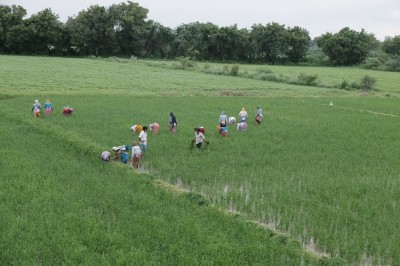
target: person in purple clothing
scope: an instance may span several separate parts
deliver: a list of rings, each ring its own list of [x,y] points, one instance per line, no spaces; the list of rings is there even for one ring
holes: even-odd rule
[[[109,162],[111,157],[111,153],[108,151],[103,151],[101,155],[101,159],[104,161],[105,161]]]

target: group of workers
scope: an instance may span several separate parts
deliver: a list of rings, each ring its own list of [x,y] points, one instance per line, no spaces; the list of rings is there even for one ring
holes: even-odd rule
[[[216,128],[219,133],[222,137],[228,137],[228,124],[232,125],[236,124],[236,117],[228,117],[224,111],[219,115],[218,124]],[[191,143],[191,147],[195,146],[199,150],[204,142],[207,146],[209,143],[205,137],[205,131],[204,127],[194,127],[195,136]],[[239,123],[237,123],[236,127],[238,131],[243,131],[247,129],[247,125],[248,115],[244,106],[239,113]],[[255,120],[257,124],[260,124],[263,116],[261,106],[258,106],[256,115]]]
[[[119,160],[123,163],[128,163],[129,159],[129,152],[131,149],[131,163],[133,168],[139,168],[139,162],[143,157],[147,149],[147,131],[148,129],[155,134],[157,134],[159,129],[159,123],[151,123],[149,127],[138,124],[131,127],[132,134],[139,134],[138,140],[139,144],[136,140],[132,142],[132,149],[127,145],[115,146],[111,148],[114,152],[114,156],[113,160]],[[217,130],[222,137],[227,137],[228,133],[228,124],[232,125],[236,124],[236,117],[228,117],[224,111],[219,115]],[[196,127],[194,129],[195,133],[190,146],[200,149],[204,142],[207,146],[209,143],[205,137],[205,127]],[[243,131],[247,129],[248,114],[244,106],[239,113],[239,121],[236,126],[238,131]],[[170,133],[176,133],[177,125],[177,120],[173,112],[170,112],[169,119],[169,129]],[[39,118],[42,113],[42,107],[39,101],[35,100],[32,107],[32,110],[34,117]],[[53,106],[49,98],[47,99],[43,107],[45,111],[45,116],[49,116],[53,110]],[[262,114],[261,106],[258,106],[255,120],[257,124],[261,123],[263,115]],[[65,116],[69,116],[73,113],[75,109],[68,105],[62,109]],[[111,161],[111,154],[108,150],[101,153],[101,159],[104,161]]]
[[[132,148],[128,145],[113,146],[112,148],[114,155],[113,161],[119,160],[123,163],[127,164],[129,161],[129,152],[131,149],[131,167],[138,170],[140,160],[143,158],[147,150],[147,133],[148,129],[155,134],[159,132],[160,125],[156,122],[143,127],[141,124],[134,124],[130,129],[133,134],[139,134],[138,141],[132,141]],[[228,124],[232,125],[236,125],[236,129],[239,131],[243,131],[247,129],[248,114],[244,106],[239,113],[239,120],[237,124],[236,117],[228,117],[224,111],[219,115],[217,130],[222,137],[227,137],[228,133]],[[191,142],[191,147],[201,148],[203,144],[208,145],[209,143],[205,136],[205,127],[196,127],[194,130],[194,138]],[[177,118],[171,111],[169,119],[169,129],[170,133],[176,133],[177,125]],[[258,105],[255,120],[256,124],[260,124],[263,116],[261,106]],[[101,155],[101,159],[105,161],[111,161],[111,153],[108,151],[104,151]]]
[[[42,106],[38,100],[36,99],[33,104],[32,109],[32,110],[34,117],[39,118],[42,114]],[[46,99],[46,101],[43,107],[45,111],[45,116],[49,116],[53,111],[53,105],[50,100],[51,99]],[[66,116],[71,116],[75,109],[72,107],[68,105],[63,108],[63,115]]]
[[[222,112],[220,116],[218,121],[219,125],[218,124],[217,129],[221,135],[221,136],[226,137],[228,134],[227,125],[229,124],[233,125],[236,124],[236,118],[234,117],[230,117],[228,118],[225,112]],[[239,131],[243,131],[247,129],[247,126],[248,114],[244,106],[239,113],[239,121],[236,126],[237,130]],[[256,115],[255,120],[257,124],[260,124],[263,116],[261,106],[258,106]]]

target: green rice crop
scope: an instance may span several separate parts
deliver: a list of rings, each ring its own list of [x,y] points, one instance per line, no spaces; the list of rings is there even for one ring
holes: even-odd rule
[[[148,176],[138,175],[124,165],[117,163],[101,163],[95,146],[87,143],[91,149],[86,149],[73,131],[61,132],[59,126],[46,124],[56,118],[56,114],[46,120],[36,120],[16,114],[9,114],[3,110],[0,131],[1,158],[0,199],[0,263],[4,265],[25,264],[39,264],[52,265],[69,264],[104,265],[127,264],[187,265],[216,263],[221,265],[267,263],[277,265],[320,264],[320,260],[307,254],[299,247],[272,240],[273,232],[257,226],[242,218],[225,215],[215,208],[206,208],[198,207],[183,196],[178,195],[153,184]]]
[[[60,146],[58,157],[67,156],[68,165],[49,164],[56,170],[61,180],[74,175],[75,188],[81,173],[87,172],[88,180],[93,179],[80,193],[94,189],[93,202],[104,194],[114,200],[112,193],[118,191],[134,197],[122,188],[139,186],[143,191],[138,198],[145,202],[145,193],[168,194],[149,185],[150,179],[161,179],[186,190],[201,194],[206,199],[223,209],[242,214],[259,223],[288,235],[310,249],[355,263],[399,264],[400,236],[396,229],[400,225],[398,160],[400,107],[396,89],[390,85],[399,81],[397,75],[385,74],[387,80],[378,91],[369,95],[333,89],[289,85],[238,77],[216,76],[190,71],[180,70],[136,60],[125,64],[98,60],[15,57],[0,56],[0,61],[8,64],[0,64],[2,78],[0,84],[2,112],[6,112],[10,120],[23,121],[21,131],[13,137],[9,136],[3,143],[19,142],[24,132],[28,132],[24,124],[47,129],[33,134],[39,139],[43,134],[50,139],[57,137],[49,146],[55,149],[58,141],[69,143],[66,147]],[[108,167],[98,161],[99,152],[116,145],[129,144],[138,137],[128,130],[135,123],[148,124],[155,122],[160,124],[159,135],[149,134],[148,152],[142,164],[151,175],[128,181],[127,167]],[[230,116],[236,116],[243,106],[247,108],[250,118],[248,131],[240,132],[230,125],[228,138],[221,138],[215,129],[219,115],[223,110]],[[35,97],[43,101],[50,96],[56,110],[50,117],[34,120],[29,109]],[[204,126],[210,145],[199,152],[188,148],[193,135],[193,127]],[[168,214],[157,209],[160,202],[155,199],[142,208],[156,208],[159,228],[164,228]],[[175,135],[167,132],[168,114],[172,111],[178,116],[178,130]],[[26,169],[19,166],[5,172],[12,173],[20,168],[22,173],[34,172],[39,176],[45,165],[39,163]],[[337,69],[326,79],[339,80],[357,69]],[[69,118],[62,117],[61,106],[72,104],[78,110]],[[100,184],[119,175],[123,176],[109,192]],[[254,121],[257,105],[262,105],[265,120],[257,126]],[[216,250],[223,250],[221,257],[226,258],[233,249],[217,241]],[[72,146],[80,150],[84,160],[76,160]],[[220,96],[227,90],[240,93],[244,96]],[[162,206],[188,203],[175,203],[175,198],[169,196],[168,201]],[[23,161],[43,162],[48,156],[33,160],[28,158]],[[188,227],[194,221],[185,215],[184,222]],[[144,262],[151,256],[145,250],[142,254]],[[171,262],[180,260],[169,260],[158,254],[158,259]],[[195,252],[195,260],[207,250]],[[323,72],[327,69],[315,68],[315,72]],[[382,72],[372,72],[373,76],[381,76]],[[71,209],[71,215],[77,215],[78,210]],[[89,224],[98,218],[88,217]],[[32,178],[19,182],[26,183],[32,182]],[[51,194],[54,186],[46,189]],[[144,219],[143,225],[152,221]],[[17,122],[11,128],[19,127]],[[41,67],[48,64],[52,67]]]

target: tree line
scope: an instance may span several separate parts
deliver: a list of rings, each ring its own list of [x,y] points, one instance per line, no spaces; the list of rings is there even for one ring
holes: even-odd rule
[[[164,59],[170,59],[178,57],[187,57],[197,60],[242,62],[249,63],[276,64],[297,64],[305,61],[308,54],[317,47],[322,55],[331,65],[353,65],[365,62],[373,51],[381,50],[391,58],[400,55],[400,36],[385,39],[381,44],[373,35],[363,30],[358,32],[346,27],[336,34],[326,33],[312,40],[307,30],[298,26],[290,27],[276,23],[260,24],[255,24],[249,29],[240,29],[235,25],[224,27],[220,27],[211,23],[201,23],[197,22],[181,25],[172,29],[147,18],[148,10],[137,3],[129,1],[119,4],[114,4],[108,7],[93,5],[70,18],[64,23],[59,21],[58,15],[54,14],[50,8],[46,9],[26,19],[27,11],[21,6],[0,5],[0,53],[7,54],[41,55],[58,56],[95,56],[106,57],[110,56]]]

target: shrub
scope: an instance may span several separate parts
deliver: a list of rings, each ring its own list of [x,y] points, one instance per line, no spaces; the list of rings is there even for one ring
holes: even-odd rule
[[[272,70],[268,69],[258,69],[257,72],[261,74],[271,74],[274,72]]]
[[[377,58],[367,58],[367,59],[363,65],[361,66],[365,69],[376,70],[381,70],[383,68],[384,64]]]
[[[300,73],[298,77],[298,82],[301,84],[309,86],[315,86],[316,84],[317,75],[313,75],[304,73]]]
[[[376,79],[367,75],[365,75],[361,80],[360,84],[360,88],[366,90],[370,90],[374,89],[376,81]]]
[[[237,76],[239,71],[239,65],[233,65],[230,71],[230,74],[233,76]]]
[[[356,82],[353,81],[350,85],[350,88],[355,89],[359,89],[360,88],[360,84]]]
[[[178,69],[185,69],[190,67],[194,67],[196,65],[194,61],[189,57],[185,57],[181,56],[175,58],[179,63],[179,65],[175,64],[173,66]]]
[[[395,56],[389,59],[385,62],[385,70],[389,71],[400,72],[400,56]]]
[[[346,80],[342,80],[341,84],[340,85],[340,89],[349,89],[349,85],[347,81]]]

